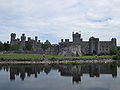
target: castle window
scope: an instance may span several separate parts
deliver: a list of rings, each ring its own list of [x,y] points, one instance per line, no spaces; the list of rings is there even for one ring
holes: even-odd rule
[[[100,50],[101,52],[101,49]]]
[[[108,51],[108,49],[105,50]]]

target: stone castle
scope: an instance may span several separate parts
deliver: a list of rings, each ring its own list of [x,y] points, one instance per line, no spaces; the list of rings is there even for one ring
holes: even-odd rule
[[[25,51],[24,50],[23,48],[27,45],[26,44],[30,42],[32,43],[32,52],[42,54],[61,55],[59,56],[74,56],[91,55],[109,55],[110,53],[110,49],[115,46],[116,46],[117,40],[116,42],[116,38],[112,38],[111,41],[99,41],[99,38],[91,37],[90,36],[89,41],[83,41],[83,39],[81,37],[81,33],[78,32],[74,33],[73,31],[72,35],[72,39],[74,40],[70,41],[69,39],[62,39],[60,40],[62,41],[57,44],[51,44],[47,39],[44,43],[39,41],[37,36],[35,36],[35,39],[31,39],[31,37],[28,37],[27,41],[26,38],[25,34],[22,34],[21,39],[17,38],[16,40],[16,35],[15,33],[11,33],[11,39],[10,44],[13,45],[17,45],[15,44],[19,45],[19,50]],[[45,49],[43,49],[42,45],[48,45],[49,47]]]

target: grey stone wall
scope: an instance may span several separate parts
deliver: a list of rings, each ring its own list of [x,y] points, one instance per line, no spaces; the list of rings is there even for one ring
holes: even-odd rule
[[[89,41],[84,41],[81,43],[81,48],[83,56],[84,55],[88,55],[89,53]]]
[[[111,49],[114,45],[110,42],[112,41],[100,41],[99,44],[99,49],[98,54],[109,54],[110,52],[110,47]]]
[[[60,50],[58,55],[61,56],[82,56],[81,49],[81,45],[72,45],[65,47]]]
[[[64,56],[76,56],[87,55],[91,54],[95,55],[110,54],[110,47],[111,49],[114,45],[115,47],[117,42],[116,38],[112,38],[111,41],[99,41],[99,38],[92,37],[88,40],[90,41],[83,41],[82,37],[81,39],[81,34],[77,32],[76,33],[72,33],[72,37],[73,39],[72,38],[73,41],[68,40],[70,39],[62,39],[60,40],[62,41],[57,44],[51,44],[47,39],[44,43],[39,41],[37,36],[35,36],[35,40],[30,38],[29,36],[27,41],[26,38],[25,34],[22,34],[21,39],[22,40],[18,39],[20,38],[16,39],[16,34],[14,33],[11,34],[11,39],[10,44],[12,45],[17,44],[21,46],[20,50],[24,50],[21,48],[26,46],[24,45],[28,42],[32,42],[33,46],[33,52],[43,54],[59,55]],[[48,44],[51,46],[48,49],[44,50],[42,48],[42,44]]]

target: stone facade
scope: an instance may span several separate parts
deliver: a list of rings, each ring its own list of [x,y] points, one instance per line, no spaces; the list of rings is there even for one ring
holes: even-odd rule
[[[25,34],[22,34],[21,39],[17,38],[16,40],[16,34],[15,33],[11,33],[11,39],[10,44],[13,45],[19,45],[19,50],[24,50],[25,47],[27,43],[32,43],[33,52],[34,51],[41,51],[41,47],[42,43],[41,44],[40,39],[39,41],[37,36],[35,36],[35,41],[34,39],[30,39],[32,38],[30,37],[29,36],[27,41],[26,38]]]
[[[76,45],[80,45],[81,47],[82,56],[83,55],[91,55],[89,54],[94,55],[104,55],[102,54],[107,55],[111,54],[110,53],[110,49],[115,46],[116,46],[117,40],[116,42],[116,38],[112,38],[111,41],[99,41],[99,38],[91,37],[90,36],[89,41],[83,41],[82,37],[81,39],[81,34],[77,32],[75,34],[73,31],[72,36],[73,41],[71,42],[70,43],[69,39],[65,39],[65,42],[64,39],[61,39],[61,42],[59,43],[60,49],[64,49],[63,48],[73,45],[72,46]]]
[[[17,38],[16,40],[16,35],[15,33],[11,33],[11,39],[10,44],[13,45],[17,44],[20,47],[19,50],[24,50],[25,45],[30,42],[32,43],[32,50],[37,53],[44,54],[58,55],[63,56],[74,56],[91,55],[109,55],[110,53],[110,48],[113,48],[111,47],[116,46],[116,38],[112,38],[111,41],[99,41],[99,38],[91,37],[90,36],[89,41],[83,41],[82,37],[81,39],[81,34],[78,32],[74,33],[73,31],[72,36],[72,41],[71,41],[68,39],[62,39],[60,40],[62,41],[57,44],[51,44],[47,39],[44,43],[39,41],[37,36],[35,36],[35,39],[31,39],[31,36],[30,38],[29,36],[27,41],[26,38],[25,34],[22,34],[21,39]],[[42,46],[43,45],[50,46],[46,49],[43,49]]]

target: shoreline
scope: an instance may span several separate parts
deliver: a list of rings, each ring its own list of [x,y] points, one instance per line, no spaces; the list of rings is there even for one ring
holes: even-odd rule
[[[69,57],[61,56],[47,55],[31,54],[0,54],[0,63],[42,63],[40,64],[45,63],[49,63],[47,64],[52,63],[58,63],[56,64],[63,63],[104,63],[115,62],[117,61],[112,59],[113,56],[88,56],[72,57],[73,56]]]
[[[5,64],[3,63],[10,64],[67,64],[72,63],[75,64],[73,63],[77,64],[88,63],[108,63],[117,62],[115,60],[111,59],[106,59],[96,60],[98,59],[94,60],[66,60],[68,59],[64,60],[50,60],[46,59],[44,60],[28,60],[30,61],[24,60],[7,60],[1,61],[0,59],[0,64]]]

